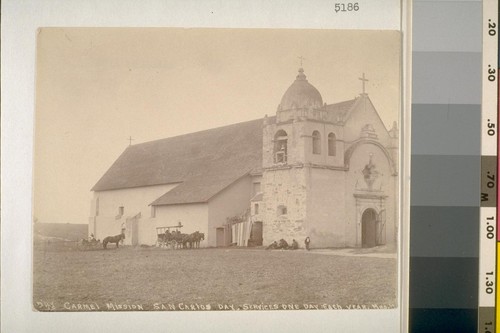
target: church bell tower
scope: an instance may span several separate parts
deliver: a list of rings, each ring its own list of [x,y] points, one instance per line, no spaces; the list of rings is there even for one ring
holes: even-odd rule
[[[277,109],[275,117],[268,117],[264,118],[263,141],[263,198],[265,206],[264,243],[271,243],[279,234],[290,241],[294,239],[301,240],[307,236],[307,194],[309,187],[308,169],[311,165],[322,161],[316,161],[321,154],[326,152],[327,138],[323,132],[324,126],[317,126],[326,120],[326,107],[318,90],[308,82],[303,68],[299,68],[298,73],[294,81],[285,92]]]

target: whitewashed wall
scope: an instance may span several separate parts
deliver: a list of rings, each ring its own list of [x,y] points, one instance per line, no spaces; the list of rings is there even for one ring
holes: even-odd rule
[[[250,209],[250,200],[253,193],[253,184],[251,176],[245,176],[229,186],[211,199],[209,202],[208,237],[208,246],[216,246],[216,228],[221,227],[225,224],[228,218],[239,215],[246,211],[248,209]]]
[[[180,230],[183,233],[189,234],[198,231],[207,234],[208,232],[208,203],[195,203],[193,204],[165,205],[161,206],[157,206],[155,218],[142,218],[139,227],[139,242],[142,244],[147,244],[152,245],[156,243],[157,238],[156,227],[173,226],[181,222],[183,226]],[[201,242],[200,247],[207,247],[207,236],[205,240]]]
[[[107,236],[111,235],[115,235],[121,232],[122,224],[126,222],[126,218],[135,216],[140,213],[144,217],[149,217],[151,213],[151,207],[148,205],[160,196],[174,188],[177,184],[161,185],[133,188],[94,192],[94,194],[91,205],[89,233],[94,233],[97,238],[102,239]],[[121,218],[117,218],[119,207],[124,207],[124,213]],[[94,226],[92,222],[95,221]]]

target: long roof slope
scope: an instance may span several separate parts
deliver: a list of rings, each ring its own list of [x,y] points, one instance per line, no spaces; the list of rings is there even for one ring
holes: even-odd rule
[[[162,200],[156,204],[199,202],[204,202],[239,178],[262,165],[262,133],[263,119],[259,119],[222,127],[164,139],[135,145],[129,146],[95,185],[91,190],[99,191],[174,183],[182,183],[172,190],[168,198],[175,194],[175,200]]]
[[[359,97],[354,98],[354,99],[336,103],[332,104],[326,105],[326,109],[329,113],[334,114],[334,118],[339,118],[339,120],[346,121],[349,115],[349,111],[352,110],[355,104],[359,99]]]

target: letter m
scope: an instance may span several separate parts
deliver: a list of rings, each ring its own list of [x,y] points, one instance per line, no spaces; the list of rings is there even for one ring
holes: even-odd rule
[[[484,201],[488,201],[488,193],[481,193],[481,199],[482,203]]]

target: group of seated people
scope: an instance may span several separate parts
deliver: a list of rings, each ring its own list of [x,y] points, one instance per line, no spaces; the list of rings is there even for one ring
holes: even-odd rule
[[[92,232],[88,238],[88,242],[92,243],[99,242],[101,241],[97,239],[96,239],[93,233]]]
[[[165,232],[165,234],[167,238],[167,240],[170,240],[171,238],[175,238],[180,236],[181,234],[180,230],[173,230],[171,233],[170,229],[167,229]]]
[[[298,242],[294,239],[293,238],[292,243],[290,246],[284,239],[280,239],[279,242],[274,241],[274,242],[269,245],[266,249],[266,250],[275,249],[294,250],[298,249],[300,247],[299,246]]]

